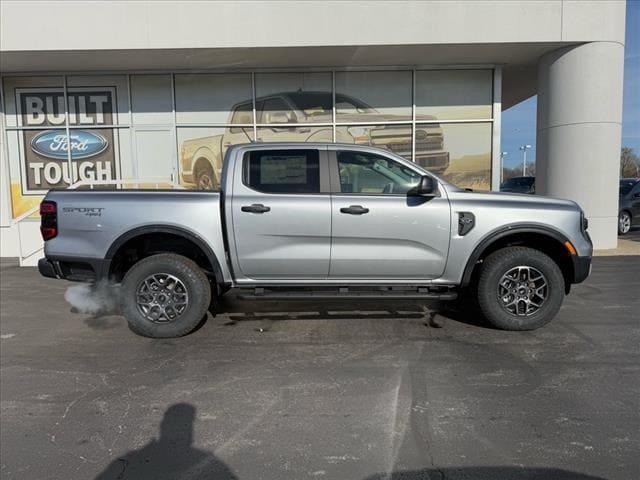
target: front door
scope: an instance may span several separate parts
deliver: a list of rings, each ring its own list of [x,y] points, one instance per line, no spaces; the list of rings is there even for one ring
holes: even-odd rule
[[[637,224],[640,217],[640,182],[633,187],[630,193],[631,200],[632,214],[634,221],[633,223]]]
[[[439,197],[427,198],[406,195],[418,183],[422,174],[397,161],[385,156],[351,149],[329,151],[332,182],[332,239],[330,273],[331,279],[376,280],[420,280],[436,278],[444,272],[448,251],[450,232],[450,207],[444,192]]]
[[[328,276],[331,238],[331,202],[328,184],[328,168],[325,149],[294,148],[249,151],[235,167],[232,200],[233,232],[236,249],[236,261],[240,271],[239,280],[254,279],[279,281],[301,279],[324,279]]]

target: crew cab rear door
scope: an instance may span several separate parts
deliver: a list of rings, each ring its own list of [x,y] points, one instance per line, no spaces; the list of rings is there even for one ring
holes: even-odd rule
[[[235,162],[232,194],[230,199],[232,220],[228,234],[233,236],[235,247],[234,269],[238,283],[251,283],[252,279],[280,281],[305,279],[325,279],[328,275],[329,268],[331,233],[331,205],[326,148],[278,147],[272,148],[249,149]]]
[[[444,271],[448,253],[450,234],[450,206],[445,192],[441,191],[437,197],[427,198],[407,195],[408,191],[418,183],[423,173],[412,169],[390,157],[349,147],[330,147],[328,152],[331,178],[332,200],[332,236],[330,278],[381,282],[393,280],[425,280],[439,277]]]

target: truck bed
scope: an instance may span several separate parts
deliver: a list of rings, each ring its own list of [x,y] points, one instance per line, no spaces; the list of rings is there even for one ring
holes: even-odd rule
[[[177,232],[184,232],[200,240],[212,250],[220,252],[225,251],[223,236],[219,193],[183,190],[51,190],[46,199],[57,203],[59,235],[45,243],[45,255],[49,258],[63,258],[71,262],[75,258],[88,262],[94,270],[104,268],[103,263],[109,260],[114,246],[122,243],[126,236],[165,229],[173,229]],[[224,278],[229,275],[226,265],[220,262]]]

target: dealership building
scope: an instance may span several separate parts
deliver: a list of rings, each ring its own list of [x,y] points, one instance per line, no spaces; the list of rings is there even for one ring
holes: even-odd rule
[[[217,188],[224,153],[230,145],[252,141],[320,141],[358,143],[382,147],[415,162],[458,185],[479,190],[499,190],[501,168],[500,147],[501,111],[537,94],[536,193],[576,200],[586,212],[595,248],[616,248],[625,15],[625,1],[522,0],[518,1],[217,1],[57,1],[41,2],[4,0],[0,5],[1,134],[0,195],[1,254],[31,266],[43,255],[37,208],[48,188]]]

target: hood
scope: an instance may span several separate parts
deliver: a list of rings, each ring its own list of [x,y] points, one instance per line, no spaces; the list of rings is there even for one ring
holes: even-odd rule
[[[505,193],[529,193],[530,188],[507,187],[506,187],[500,189],[500,192]]]
[[[538,207],[542,209],[549,208],[555,208],[567,210],[581,210],[580,206],[572,200],[528,194],[505,192],[467,191],[459,189],[451,193],[452,197],[463,201],[467,199],[480,202],[485,202],[493,204],[498,204],[502,203],[520,207],[529,207],[534,208]]]
[[[361,124],[366,127],[366,122],[397,122],[401,121],[407,123],[407,125],[397,124],[380,125],[370,126],[373,128],[392,128],[396,127],[399,128],[408,127],[410,130],[411,119],[404,116],[392,115],[376,113],[367,114],[351,113],[344,114],[342,113],[337,116],[337,121],[341,123],[356,123]],[[417,125],[417,129],[428,130],[426,131],[441,130],[440,124],[432,123],[430,124],[421,124]]]

